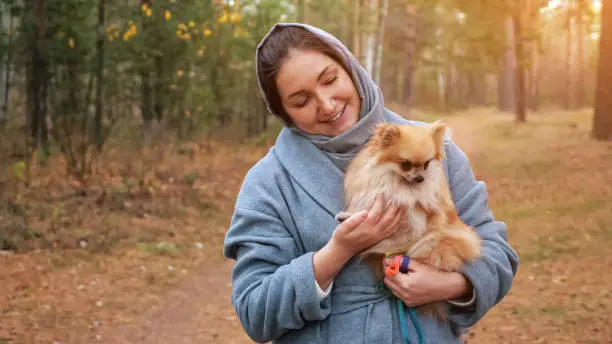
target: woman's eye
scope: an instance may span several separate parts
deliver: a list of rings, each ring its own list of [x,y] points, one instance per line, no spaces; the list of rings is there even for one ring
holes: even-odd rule
[[[335,75],[334,77],[329,79],[324,82],[324,85],[329,85],[333,83],[337,80],[337,78]]]
[[[307,97],[304,101],[298,104],[297,105],[298,108],[302,108],[306,106],[310,98],[311,97]]]
[[[413,165],[412,165],[411,161],[408,160],[401,162],[401,166],[403,170],[409,170],[411,169]]]

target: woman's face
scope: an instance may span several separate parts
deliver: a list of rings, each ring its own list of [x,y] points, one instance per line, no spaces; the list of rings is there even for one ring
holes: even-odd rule
[[[357,123],[361,106],[361,99],[349,74],[344,70],[340,64],[328,56],[319,52],[310,50],[292,50],[287,58],[281,66],[276,78],[276,82],[284,109],[297,127],[303,131],[312,134],[324,135],[333,137],[342,134]]]

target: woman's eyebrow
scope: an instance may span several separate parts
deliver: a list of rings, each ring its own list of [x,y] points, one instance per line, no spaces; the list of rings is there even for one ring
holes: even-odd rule
[[[331,67],[330,65],[329,65],[325,67],[319,74],[317,78],[317,81],[321,81],[320,80]]]

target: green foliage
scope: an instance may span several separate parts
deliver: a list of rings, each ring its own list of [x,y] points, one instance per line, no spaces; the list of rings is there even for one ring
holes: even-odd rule
[[[173,243],[163,241],[156,243],[138,243],[138,247],[147,252],[152,254],[163,255],[170,255],[179,251],[179,246]]]
[[[33,84],[28,75],[35,67],[46,70],[46,76],[36,73],[45,92],[32,98],[30,105],[48,103],[44,110],[53,122],[52,138],[68,158],[71,169],[86,173],[94,153],[90,145],[100,142],[100,136],[106,136],[116,121],[129,116],[139,117],[148,129],[150,121],[161,121],[178,130],[180,137],[220,124],[227,124],[242,116],[256,116],[260,114],[246,100],[245,94],[255,94],[257,85],[254,76],[254,50],[259,41],[274,23],[281,21],[291,10],[291,1],[251,0],[230,2],[203,0],[172,0],[125,2],[105,2],[103,26],[99,23],[100,2],[72,0],[32,0],[21,2],[10,0],[0,4],[0,12],[11,11],[17,25],[9,36],[4,22],[0,29],[0,58],[4,58],[9,47],[9,37],[16,51],[23,53],[17,62],[20,85],[13,86],[29,90]],[[102,87],[102,116],[97,118],[96,87]]]
[[[25,177],[26,165],[24,161],[19,161],[12,164],[12,171],[13,177],[21,181],[25,180]]]
[[[10,48],[14,50],[17,88],[31,93],[31,79],[41,75],[35,67],[41,67],[48,75],[43,94],[28,100],[32,103],[47,104],[44,110],[53,122],[53,144],[67,156],[70,168],[86,175],[103,141],[116,122],[134,118],[145,124],[128,133],[133,137],[147,137],[155,120],[175,130],[182,139],[202,131],[237,122],[246,128],[247,135],[256,136],[267,128],[262,118],[268,113],[261,103],[255,75],[254,54],[257,45],[274,23],[294,21],[300,18],[335,35],[352,50],[356,41],[360,44],[359,58],[363,59],[376,37],[380,12],[375,2],[351,0],[337,1],[248,0],[234,1],[190,0],[146,0],[126,2],[105,2],[103,26],[99,27],[100,1],[60,0],[4,0],[0,6],[0,11],[11,13],[16,26],[9,35],[4,22],[0,29],[0,59]],[[391,101],[402,100],[402,87],[418,86],[422,97],[429,101],[442,97],[440,80],[453,70],[459,80],[478,84],[484,76],[498,73],[501,57],[508,52],[506,24],[522,2],[490,2],[463,0],[410,1],[388,0],[389,9],[385,28],[381,86],[392,85],[394,92],[385,92]],[[521,38],[525,41],[541,41],[541,26],[524,27]],[[598,25],[597,14],[589,6],[582,11],[590,32]],[[408,63],[414,68],[415,80],[404,80]],[[544,2],[532,1],[532,18]],[[454,94],[454,99],[465,99],[467,90]],[[101,89],[101,103],[95,102],[98,85]],[[563,13],[556,13],[556,22],[562,23]],[[465,90],[476,86],[451,85]],[[41,53],[40,62],[33,58],[35,52]],[[44,11],[37,10],[39,4],[44,4]]]
[[[43,237],[39,231],[35,230],[30,227],[18,227],[10,227],[0,231],[0,250],[18,251],[24,247],[25,242]]]
[[[200,177],[199,173],[195,172],[191,173],[189,173],[185,175],[185,181],[188,185],[192,186],[198,179]]]

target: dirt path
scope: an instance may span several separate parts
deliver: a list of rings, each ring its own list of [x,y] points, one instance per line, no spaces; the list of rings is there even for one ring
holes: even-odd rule
[[[230,276],[233,262],[227,261],[218,265],[197,271],[177,288],[169,293],[163,302],[143,316],[142,323],[126,326],[105,334],[100,342],[111,344],[145,343],[149,344],[174,343],[188,344],[193,343],[252,343],[244,333],[230,303],[231,287]]]
[[[168,293],[164,300],[153,309],[143,314],[142,322],[103,333],[100,342],[110,344],[145,343],[149,344],[174,343],[188,344],[193,343],[253,343],[245,334],[231,305],[231,283],[230,279],[233,263],[228,260],[220,264],[207,267],[193,273],[177,288]],[[445,122],[452,128],[454,139],[468,155],[477,152],[477,144],[470,134],[472,130],[471,123],[478,123],[469,118],[451,119]]]

